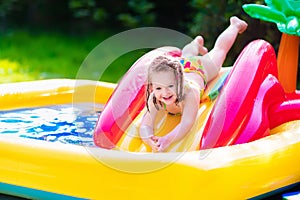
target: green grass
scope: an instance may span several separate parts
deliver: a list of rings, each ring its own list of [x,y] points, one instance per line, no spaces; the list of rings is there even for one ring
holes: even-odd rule
[[[0,34],[0,83],[14,82],[56,78],[76,78],[77,73],[82,63],[89,53],[100,43],[111,35],[107,32],[99,32],[91,35],[79,36],[71,36],[62,33],[46,32],[36,32],[20,30],[12,31],[10,33]],[[118,81],[136,59],[145,53],[145,51],[138,51],[126,54],[117,59],[110,65],[99,79],[103,81],[114,82]],[[103,58],[99,54],[99,59],[105,59],[105,55]],[[97,71],[97,68],[92,69]]]
[[[94,48],[104,40],[113,35],[113,34],[106,31],[98,32],[93,34],[81,36],[71,36],[65,33],[39,31],[35,32],[31,30],[16,30],[6,33],[0,33],[0,83],[14,82],[35,80],[57,78],[69,78],[73,79],[78,77],[77,74],[84,60]],[[114,60],[114,62],[107,67],[103,66],[97,66],[97,64],[90,69],[85,71],[84,78],[111,82],[117,82],[137,59],[147,52],[149,50],[141,49],[126,54]],[[100,55],[96,58],[101,61],[113,56],[111,52],[111,55]],[[93,76],[93,73],[103,70],[101,67],[105,67],[105,72],[100,76],[102,77]],[[300,82],[298,79],[298,90],[300,87]]]

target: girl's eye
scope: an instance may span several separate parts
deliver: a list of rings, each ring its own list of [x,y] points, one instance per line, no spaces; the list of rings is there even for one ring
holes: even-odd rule
[[[154,88],[157,90],[161,90],[161,87],[156,87],[158,88]]]
[[[169,85],[169,88],[173,88],[174,87],[173,83],[172,85]]]

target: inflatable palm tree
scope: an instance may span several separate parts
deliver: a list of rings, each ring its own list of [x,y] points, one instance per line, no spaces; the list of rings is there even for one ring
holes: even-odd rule
[[[243,9],[252,17],[271,22],[276,23],[278,28],[282,33],[278,54],[278,60],[277,58],[278,68],[278,76],[279,80],[283,87],[286,93],[293,93],[296,89],[297,76],[298,62],[299,42],[300,30],[300,0],[264,0],[267,5],[247,4],[243,5]]]

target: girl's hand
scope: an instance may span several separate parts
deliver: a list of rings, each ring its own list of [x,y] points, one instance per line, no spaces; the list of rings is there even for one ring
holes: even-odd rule
[[[167,134],[166,136],[157,138],[156,146],[157,150],[157,152],[162,152],[164,151],[171,145],[172,141],[168,136]]]
[[[150,136],[152,137],[144,138],[143,141],[144,143],[150,146],[153,151],[157,151],[157,149],[158,149],[156,145],[157,139],[157,137],[155,136]]]

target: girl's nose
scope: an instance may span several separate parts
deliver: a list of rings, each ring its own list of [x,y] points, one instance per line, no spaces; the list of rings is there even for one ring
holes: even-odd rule
[[[168,93],[169,91],[169,89],[168,88],[164,88],[163,91],[164,93]]]

